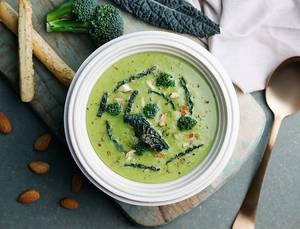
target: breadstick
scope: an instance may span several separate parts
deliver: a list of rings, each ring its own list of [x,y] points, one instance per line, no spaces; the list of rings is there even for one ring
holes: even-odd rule
[[[33,41],[33,52],[36,57],[40,60],[57,79],[65,85],[68,86],[74,77],[75,73],[58,55],[40,35],[33,29],[32,37]],[[5,25],[13,32],[17,35],[18,31],[18,15],[16,11],[4,0],[0,0],[0,21]]]
[[[21,100],[24,102],[29,102],[33,99],[34,95],[34,73],[32,55],[33,46],[32,41],[32,9],[31,5],[30,0],[19,0],[19,17],[18,30],[19,52],[19,68],[20,86],[20,90]]]

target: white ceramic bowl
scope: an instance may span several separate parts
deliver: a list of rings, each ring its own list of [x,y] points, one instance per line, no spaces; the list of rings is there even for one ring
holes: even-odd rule
[[[211,184],[215,179],[221,173],[231,157],[237,137],[239,122],[239,112],[236,94],[232,84],[224,69],[214,57],[199,44],[185,37],[171,33],[150,31],[134,33],[120,37],[106,44],[99,48],[87,58],[78,71],[70,87],[66,102],[64,119],[65,123],[65,131],[68,144],[74,159],[82,171],[92,183],[104,192],[114,198],[124,202],[136,205],[151,206],[159,206],[174,203],[190,197],[201,191]],[[180,57],[191,63],[201,71],[210,85],[215,95],[217,102],[219,114],[218,129],[215,141],[210,151],[202,163],[198,167],[188,174],[173,181],[157,184],[148,184],[132,181],[117,174],[104,164],[95,152],[89,140],[86,125],[86,112],[87,102],[91,91],[97,80],[101,77],[102,73],[114,63],[123,58],[138,52],[143,52],[146,51],[157,51],[169,53]]]

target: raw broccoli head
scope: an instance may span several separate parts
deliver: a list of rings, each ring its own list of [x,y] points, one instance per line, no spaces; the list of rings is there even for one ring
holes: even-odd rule
[[[119,10],[111,5],[101,5],[96,8],[95,14],[92,20],[91,21],[91,28],[89,32],[96,44],[101,45],[109,41],[122,35],[124,30],[124,23]]]
[[[179,118],[177,122],[177,127],[182,131],[187,130],[191,130],[197,123],[198,122],[194,119],[188,116],[183,116]]]
[[[112,103],[107,105],[106,109],[106,113],[107,111],[110,115],[115,116],[119,115],[121,113],[122,109],[121,105],[120,104],[116,102],[117,103]]]
[[[76,20],[79,21],[85,22],[90,20],[93,18],[97,5],[97,1],[95,0],[71,0],[73,1],[72,8],[72,12],[74,15]]]
[[[160,87],[166,87],[164,88],[173,87],[175,86],[175,81],[173,80],[173,76],[170,74],[169,73],[161,72],[158,76],[156,80],[156,85]]]
[[[157,104],[155,104],[149,103],[145,105],[143,109],[143,111],[144,115],[148,118],[154,118],[159,110],[159,108]]]
[[[68,0],[60,5],[56,8],[47,14],[47,22],[50,22],[60,20],[75,19],[76,21],[85,22],[89,21],[93,18],[95,10],[97,6],[97,1],[95,0]]]

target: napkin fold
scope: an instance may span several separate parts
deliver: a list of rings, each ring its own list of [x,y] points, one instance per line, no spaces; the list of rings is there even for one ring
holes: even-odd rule
[[[284,60],[292,56],[300,55],[300,0],[253,0],[249,1],[241,0],[187,0],[197,8],[200,9],[209,17],[220,24],[221,30],[221,34],[213,36],[209,40],[209,49],[212,54],[218,58],[227,71],[233,82],[245,93],[249,93],[255,91],[264,89],[267,78],[277,66]]]

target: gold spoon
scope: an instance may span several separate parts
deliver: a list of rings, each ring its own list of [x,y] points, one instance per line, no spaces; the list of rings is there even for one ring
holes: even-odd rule
[[[255,229],[256,211],[259,199],[261,187],[271,153],[279,131],[280,126],[284,118],[300,110],[300,57],[292,57],[281,63],[271,76],[268,81],[265,94],[267,103],[274,115],[274,121],[269,140],[260,165],[253,180],[238,214],[233,224],[232,229]]]

